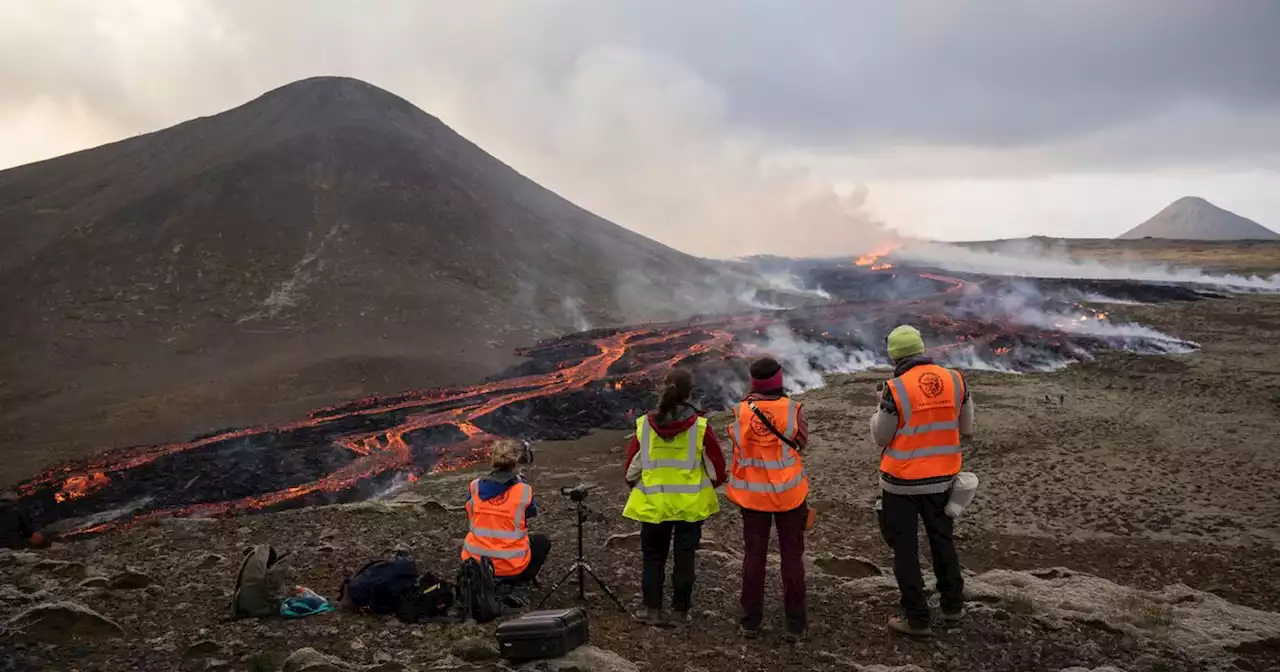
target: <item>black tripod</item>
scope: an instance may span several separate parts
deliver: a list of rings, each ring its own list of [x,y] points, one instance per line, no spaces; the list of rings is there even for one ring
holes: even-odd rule
[[[561,494],[569,497],[576,503],[577,523],[577,540],[578,550],[577,557],[568,570],[550,589],[539,602],[536,608],[541,608],[548,598],[558,590],[576,571],[578,587],[578,598],[580,602],[585,602],[585,577],[588,573],[622,613],[626,613],[626,609],[585,560],[584,553],[583,533],[588,511],[585,504],[585,500],[588,488],[580,486],[572,489],[562,487]]]

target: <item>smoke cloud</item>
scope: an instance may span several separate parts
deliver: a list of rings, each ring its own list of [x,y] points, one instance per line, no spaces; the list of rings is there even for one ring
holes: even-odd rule
[[[893,252],[893,257],[919,265],[960,272],[1040,278],[1065,278],[1115,280],[1130,280],[1161,283],[1180,283],[1200,285],[1238,292],[1261,291],[1280,291],[1280,273],[1267,277],[1209,273],[1197,268],[1177,268],[1152,264],[1121,264],[1071,259],[1062,251],[1026,242],[1005,245],[1005,252],[991,252],[940,243],[914,241]]]

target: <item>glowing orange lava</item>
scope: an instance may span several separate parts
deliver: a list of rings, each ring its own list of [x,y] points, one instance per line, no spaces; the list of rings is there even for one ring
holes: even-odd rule
[[[108,484],[111,480],[102,472],[95,472],[90,475],[79,475],[68,478],[60,491],[55,494],[55,500],[59,503],[80,498],[99,488]]]
[[[857,258],[854,263],[858,266],[869,266],[872,271],[891,269],[893,265],[889,263],[881,261],[881,258],[887,256],[899,246],[891,243],[883,245]]]

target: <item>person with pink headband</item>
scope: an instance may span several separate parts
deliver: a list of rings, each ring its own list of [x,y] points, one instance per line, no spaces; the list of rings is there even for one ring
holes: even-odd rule
[[[809,485],[800,454],[807,448],[808,429],[801,404],[785,395],[782,367],[776,359],[764,356],[750,365],[751,391],[735,408],[729,431],[733,444],[733,455],[726,497],[742,510],[744,544],[741,629],[744,636],[751,638],[758,636],[762,624],[766,565],[771,529],[776,523],[781,561],[785,625],[784,640],[797,643],[804,635],[807,627],[805,573],[803,560],[805,532],[811,521],[807,500]]]

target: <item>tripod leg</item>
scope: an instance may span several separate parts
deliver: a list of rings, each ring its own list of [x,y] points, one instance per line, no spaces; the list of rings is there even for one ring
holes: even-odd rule
[[[604,582],[599,577],[594,571],[589,564],[583,562],[582,566],[586,571],[593,578],[603,591],[613,602],[622,613],[626,614],[627,610]]]
[[[578,564],[576,563],[568,569],[568,570],[559,580],[558,579],[541,599],[535,608],[540,609],[547,599],[569,579],[578,568]]]

